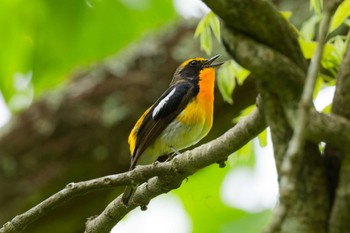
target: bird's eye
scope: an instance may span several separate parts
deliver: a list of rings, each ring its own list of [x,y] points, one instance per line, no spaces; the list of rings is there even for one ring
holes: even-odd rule
[[[198,61],[194,60],[192,61],[191,61],[189,65],[192,66],[197,66],[198,65]]]

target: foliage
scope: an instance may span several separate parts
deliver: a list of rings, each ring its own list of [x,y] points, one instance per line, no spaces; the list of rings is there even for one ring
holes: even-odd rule
[[[80,67],[85,67],[107,56],[114,54],[138,38],[147,31],[159,27],[176,16],[171,2],[158,0],[141,1],[109,0],[96,0],[74,1],[65,0],[59,1],[37,0],[30,1],[16,0],[2,0],[0,4],[0,42],[2,49],[0,56],[0,89],[5,100],[13,110],[23,109],[29,103],[23,103],[23,99],[30,102],[33,96],[37,96],[44,91],[62,84],[66,81],[72,71]]]
[[[200,41],[201,49],[206,52],[207,55],[211,54],[212,50],[212,33],[213,33],[217,40],[220,41],[220,22],[216,15],[212,12],[210,12],[205,16],[204,16],[198,24],[197,28],[194,35],[195,38],[200,37]]]
[[[224,100],[229,103],[233,104],[232,94],[237,83],[238,85],[242,85],[244,81],[248,76],[250,72],[242,67],[237,63],[233,60],[229,60],[224,63],[218,70],[217,75],[217,84],[221,94],[222,94]]]
[[[337,35],[338,36],[330,37],[325,46],[322,62],[322,66],[330,73],[320,73],[319,76],[314,93],[314,98],[316,98],[319,93],[323,88],[335,85],[334,79],[345,51],[345,46],[349,37]],[[304,56],[307,59],[311,59],[316,50],[317,44],[315,40],[315,33],[317,24],[319,23],[322,16],[323,1],[315,0],[310,0],[310,8],[314,13],[309,19],[304,22],[299,30],[294,26],[293,27],[299,35],[298,41]],[[217,84],[224,101],[233,104],[232,94],[236,85],[236,82],[241,85],[250,72],[242,67],[236,62],[234,60],[230,60],[220,67],[218,71]],[[219,19],[212,11],[202,18],[198,25],[195,33],[195,37],[200,37],[201,49],[210,54],[212,50],[212,39],[211,30],[218,40],[220,36]],[[330,31],[331,33],[342,25],[349,26],[349,20],[347,19],[350,15],[350,0],[345,0],[338,8],[332,20]],[[284,12],[286,11],[280,13],[288,20],[289,20],[293,12]]]
[[[346,1],[343,1],[336,11],[331,24],[330,28],[330,32],[332,32],[335,30],[345,22],[350,15],[350,1],[348,0],[344,0]]]

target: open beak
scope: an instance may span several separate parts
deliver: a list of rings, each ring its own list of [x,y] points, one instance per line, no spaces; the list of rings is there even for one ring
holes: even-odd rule
[[[220,63],[211,64],[221,55],[217,55],[209,59],[204,62],[203,67],[207,68],[210,67],[217,67],[223,64],[225,62],[218,62]]]

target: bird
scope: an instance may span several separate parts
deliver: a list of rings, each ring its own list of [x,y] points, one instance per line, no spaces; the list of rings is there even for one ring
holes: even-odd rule
[[[165,155],[178,154],[180,150],[187,148],[197,143],[209,133],[213,123],[215,69],[224,63],[213,63],[220,56],[217,55],[208,59],[200,57],[192,58],[185,61],[177,68],[175,72],[168,88],[157,100],[157,101],[142,114],[131,131],[128,140],[131,155],[131,159],[129,171],[133,170],[137,164],[149,164],[154,162],[159,158]],[[131,185],[126,187],[122,197],[122,203],[127,207],[135,190],[135,186]]]

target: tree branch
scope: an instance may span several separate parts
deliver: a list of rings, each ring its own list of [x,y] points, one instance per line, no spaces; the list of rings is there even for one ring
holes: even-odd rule
[[[233,30],[269,47],[290,58],[299,68],[304,69],[308,66],[303,57],[302,53],[297,40],[297,35],[295,31],[285,18],[283,18],[271,1],[261,0],[233,0],[227,1],[207,0],[203,0],[224,22],[225,26],[231,30]]]
[[[280,204],[274,214],[273,220],[265,231],[268,232],[275,232],[279,230],[287,214],[287,211],[294,199],[297,182],[297,177],[299,170],[299,166],[302,159],[306,137],[307,125],[310,119],[310,111],[313,107],[312,100],[316,81],[319,70],[325,44],[332,16],[336,9],[336,1],[329,1],[333,4],[326,4],[323,17],[320,26],[318,44],[314,55],[309,66],[303,91],[299,105],[296,122],[293,135],[290,141],[281,167],[280,180]]]
[[[334,197],[334,203],[330,217],[329,232],[332,233],[346,232],[350,228],[350,224],[348,220],[350,217],[350,209],[348,203],[350,196],[350,184],[349,180],[350,168],[350,149],[349,143],[343,143],[349,147],[344,149],[328,147],[326,149],[326,157],[329,163],[328,167],[329,179],[332,183],[334,187],[333,193]],[[350,91],[349,93],[350,85],[350,40],[348,42],[345,54],[337,76],[336,90],[332,107],[332,113],[342,116],[349,120],[350,120]],[[349,133],[349,129],[343,129],[345,128],[339,130],[339,132],[348,131]],[[336,139],[341,139],[343,135],[339,135]]]
[[[140,186],[137,190],[134,201],[130,207],[126,209],[117,199],[117,209],[112,208],[110,204],[101,215],[87,223],[87,232],[104,232],[94,230],[107,227],[111,229],[125,214],[134,208],[139,205],[146,205],[150,199],[162,193],[167,192],[178,187],[183,179],[200,169],[216,162],[226,159],[228,155],[237,150],[248,142],[262,131],[266,126],[262,115],[257,108],[248,116],[242,120],[234,127],[218,138],[191,151],[187,151],[178,157],[169,162],[161,163],[155,163],[154,165],[140,166],[132,171],[115,175],[107,176],[83,182],[68,184],[65,188],[26,212],[17,216],[3,226],[0,230],[1,233],[20,232],[27,226],[64,202],[75,197],[80,196],[92,191],[106,189],[118,186],[130,184],[134,182],[144,182],[152,177],[157,176],[160,178],[153,178],[146,184]],[[116,201],[110,203],[113,207]],[[108,218],[112,213],[113,219]]]
[[[226,160],[227,156],[240,148],[260,133],[266,127],[263,115],[256,108],[251,114],[243,119],[234,127],[218,138],[208,143],[196,148],[191,151],[187,151],[176,157],[170,162],[157,164],[157,166],[164,166],[168,167],[168,174],[164,176],[160,176],[151,179],[146,183],[140,186],[136,192],[134,198],[129,207],[125,207],[121,202],[119,197],[112,201],[100,215],[90,220],[86,223],[86,233],[103,232],[109,232],[115,224],[119,222],[127,213],[139,205],[147,205],[152,198],[176,188],[181,184],[182,180],[191,175],[200,169],[216,162]]]
[[[245,35],[231,29],[223,28],[223,38],[224,44],[229,53],[243,66],[250,70],[254,74],[257,81],[261,82],[265,89],[272,90],[269,92],[276,93],[280,99],[279,103],[288,105],[284,108],[293,108],[297,106],[297,102],[301,94],[301,89],[304,81],[305,72],[300,68],[287,56],[261,43],[250,38]]]
[[[316,51],[311,61],[307,74],[303,92],[299,105],[296,123],[294,129],[294,133],[289,145],[285,158],[282,164],[282,174],[281,179],[283,180],[281,185],[282,189],[286,188],[285,192],[286,190],[289,194],[288,187],[294,187],[293,181],[288,182],[289,178],[295,177],[296,170],[295,170],[297,166],[293,166],[298,162],[298,155],[300,155],[305,142],[305,138],[306,126],[309,120],[309,113],[313,106],[312,102],[313,98],[313,93],[317,77],[319,70],[325,43],[331,19],[333,12],[326,10],[320,26],[320,30],[318,43]],[[285,190],[281,190],[282,192]]]
[[[328,115],[321,113],[317,112],[317,111],[313,109],[309,112],[309,116],[312,120],[308,123],[305,135],[307,139],[316,143],[323,142],[340,149],[350,150],[350,144],[349,146],[350,138],[350,121],[344,117],[334,114]]]
[[[256,78],[258,88],[263,98],[263,103],[266,107],[265,112],[266,120],[271,129],[277,166],[283,161],[293,132],[292,128],[296,126],[296,119],[299,100],[302,95],[306,73],[306,62],[300,51],[296,35],[279,27],[289,28],[290,26],[279,14],[267,1],[242,0],[224,1],[218,1],[204,0],[223,20],[226,27],[223,34],[223,40],[227,50],[238,62],[251,71]],[[288,209],[288,218],[277,232],[325,232],[329,211],[326,175],[324,167],[317,144],[313,138],[301,148],[301,158],[294,167],[298,173],[298,188],[291,194],[297,197],[292,207]],[[284,204],[285,200],[281,200],[281,206],[275,214],[278,218],[271,224],[279,227],[283,219],[278,216],[286,216],[287,210]],[[309,130],[323,130],[328,134],[326,138],[335,143],[334,136],[334,131],[326,130],[324,126],[317,125],[321,128]],[[289,47],[294,49],[293,54],[287,52]],[[324,120],[324,115],[318,115],[320,120]],[[269,24],[268,31],[262,28]],[[280,39],[274,43],[270,43],[276,38]],[[341,121],[343,123],[348,126],[348,121]],[[271,232],[276,232],[276,229],[271,229]],[[317,214],[314,209],[318,209]],[[318,74],[316,69],[314,73]],[[317,198],[313,197],[318,194]]]

